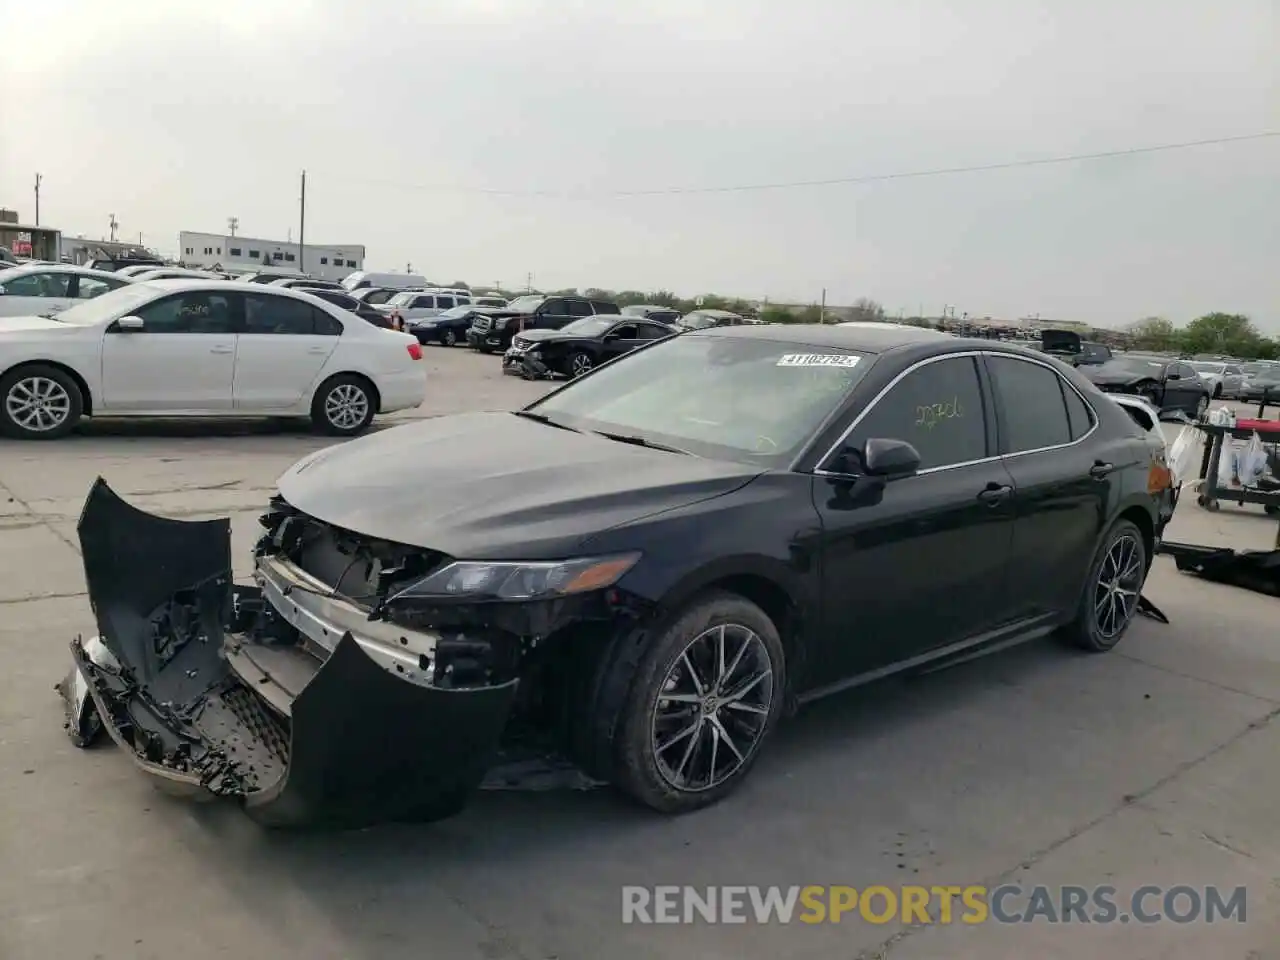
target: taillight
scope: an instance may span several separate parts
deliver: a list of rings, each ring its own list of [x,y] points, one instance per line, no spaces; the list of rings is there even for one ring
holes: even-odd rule
[[[423,355],[423,351],[421,345],[416,342],[406,345],[410,358],[416,361],[422,359]]]

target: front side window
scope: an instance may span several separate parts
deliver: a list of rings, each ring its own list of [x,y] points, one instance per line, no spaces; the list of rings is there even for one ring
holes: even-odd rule
[[[786,342],[691,334],[668,339],[602,368],[534,404],[529,410],[576,429],[639,437],[703,456],[747,462],[764,468],[785,466],[796,456],[864,374],[870,359],[853,351],[826,347],[820,349]]]
[[[1072,430],[1061,379],[1055,371],[1035,363],[1011,357],[987,357],[987,365],[994,382],[1001,414],[1003,452],[1013,454],[1062,445],[1071,442]]]
[[[850,437],[850,445],[858,451],[872,438],[895,439],[911,443],[920,455],[922,469],[951,466],[983,459],[988,455],[983,400],[974,357],[953,357],[927,363],[910,372],[875,403],[859,422]]]
[[[67,273],[29,273],[15,276],[4,280],[3,285],[7,296],[17,296],[47,298],[68,298],[72,275]]]
[[[229,295],[204,291],[191,291],[162,298],[137,310],[136,315],[144,321],[143,334],[225,334],[234,332],[232,304]]]
[[[576,300],[565,300],[566,312],[571,316],[580,317],[593,316],[594,312],[590,303],[586,301]]]

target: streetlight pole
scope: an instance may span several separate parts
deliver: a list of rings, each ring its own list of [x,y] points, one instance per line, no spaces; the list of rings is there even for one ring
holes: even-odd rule
[[[40,221],[40,192],[42,180],[42,176],[38,171],[35,175],[34,191],[35,201],[35,220],[34,225],[39,227]]]

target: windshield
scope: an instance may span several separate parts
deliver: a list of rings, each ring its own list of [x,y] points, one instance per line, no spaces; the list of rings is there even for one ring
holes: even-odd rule
[[[1145,374],[1156,375],[1166,366],[1165,361],[1148,357],[1117,357],[1110,360],[1102,366],[1107,370],[1113,370],[1119,372],[1127,372],[1137,374]]]
[[[574,321],[561,328],[562,332],[571,336],[586,337],[596,337],[617,322],[617,317],[596,317],[592,316]]]
[[[1218,363],[1199,361],[1201,362],[1189,362],[1189,365],[1198,372],[1221,373],[1225,370],[1224,364]]]
[[[438,319],[450,319],[464,317],[474,312],[474,307],[470,304],[455,307],[445,311],[438,315]]]
[[[694,329],[703,329],[713,327],[717,321],[716,317],[701,313],[694,312],[687,315],[681,321],[684,326]]]
[[[845,397],[872,361],[868,357],[849,350],[762,339],[690,334],[659,341],[569,385],[529,407],[557,422],[577,429],[635,436],[703,456],[749,462],[762,468],[786,466]]]
[[[413,292],[405,292],[397,294],[388,301],[388,304],[392,306],[406,306],[412,301],[417,294]]]
[[[133,309],[154,298],[157,294],[157,289],[145,283],[136,283],[123,286],[88,300],[81,301],[75,306],[50,316],[58,322],[74,325],[91,326],[114,316],[125,316]]]
[[[545,298],[537,295],[531,296],[526,295],[517,298],[513,300],[507,305],[507,309],[524,312],[533,312],[542,303]]]

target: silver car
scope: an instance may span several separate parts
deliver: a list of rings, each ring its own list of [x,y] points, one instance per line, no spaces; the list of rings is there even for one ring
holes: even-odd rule
[[[1243,386],[1244,376],[1240,365],[1222,361],[1187,361],[1209,388],[1213,399],[1234,398],[1239,396]]]

